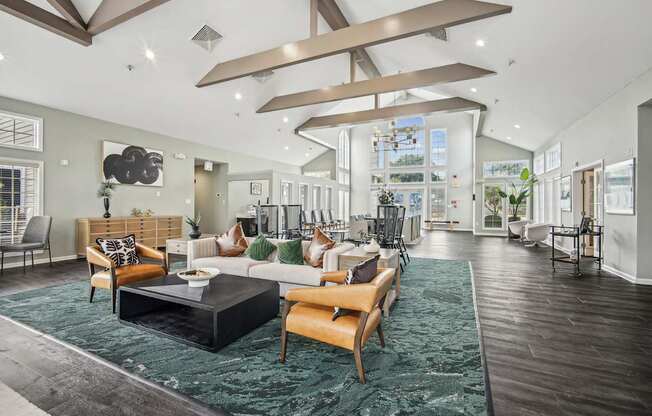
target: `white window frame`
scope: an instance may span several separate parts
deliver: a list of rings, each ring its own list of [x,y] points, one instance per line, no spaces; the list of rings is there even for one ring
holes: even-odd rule
[[[448,187],[446,182],[436,182],[431,184],[431,186],[428,192],[428,218],[432,219],[432,198],[433,192],[432,194],[433,189],[440,188],[444,188],[444,221],[448,219]]]
[[[545,173],[545,156],[544,152],[533,159],[533,173],[536,175],[541,175]],[[540,165],[540,169],[536,168]]]
[[[299,199],[298,203],[302,206],[302,210],[306,210],[307,211],[311,209],[307,204],[312,200],[311,196],[309,184],[305,183],[299,183],[298,194],[298,199]],[[304,197],[302,200],[301,193],[301,192],[304,186],[306,191]],[[304,203],[305,201],[306,203],[305,205]]]
[[[288,205],[293,203],[293,182],[291,181],[281,181],[281,204],[284,204],[283,200],[282,202],[283,196],[283,186],[286,185],[288,186]]]
[[[333,188],[328,186],[324,188],[324,198],[323,196],[324,204],[324,209],[327,210],[332,210],[333,208]]]
[[[421,169],[416,170],[391,170],[387,176],[386,184],[391,187],[401,186],[405,185],[409,186],[410,185],[422,185],[428,183],[428,179],[426,175],[428,171]],[[417,182],[405,182],[395,183],[391,182],[391,175],[400,174],[411,174],[413,173],[423,174],[425,180]]]
[[[433,128],[429,130],[428,142],[429,140],[428,146],[429,152],[429,165],[431,169],[440,170],[447,170],[445,169],[449,164],[449,150],[448,143],[449,145],[448,136],[448,128]],[[432,133],[436,131],[444,131],[446,134],[446,141],[445,145],[446,153],[446,163],[442,165],[437,164],[433,163],[432,156],[433,158],[432,147]]]
[[[506,184],[503,182],[486,182],[482,184],[482,198],[481,221],[482,229],[489,231],[505,231],[506,229],[507,223],[506,219],[507,215],[507,203],[505,198],[501,198],[502,210],[501,227],[487,227],[485,222],[486,210],[485,200],[486,196],[486,188],[491,187],[501,187],[503,191],[506,191]]]
[[[0,164],[4,164],[20,166],[21,165],[36,167],[38,171],[36,176],[38,181],[37,187],[38,193],[37,197],[38,201],[38,205],[35,210],[33,216],[39,216],[43,215],[44,209],[44,162],[39,160],[33,160],[17,158],[0,157]],[[10,257],[19,255],[22,253],[14,252],[9,252],[4,255]],[[37,253],[41,253],[43,251],[34,251]]]
[[[558,143],[548,148],[545,152],[545,172],[550,172],[561,168],[562,160],[562,154],[561,143]],[[556,165],[551,166],[551,159],[550,161],[551,155],[556,152],[559,156],[556,161]]]
[[[406,116],[395,120],[397,123],[399,119],[414,118],[420,118],[422,122],[421,126],[423,130],[423,162],[421,165],[399,166],[392,166],[391,157],[385,157],[384,162],[384,166],[391,171],[400,170],[421,170],[426,169],[429,165],[431,161],[426,158],[430,156],[430,148],[428,147],[430,144],[430,140],[429,135],[425,134],[427,128],[426,121],[424,117],[415,117]],[[382,156],[386,156],[392,152],[387,152],[383,151],[384,155]]]
[[[500,160],[484,161],[482,167],[482,172],[483,178],[489,180],[504,179],[519,178],[521,171],[525,168],[529,169],[530,165],[530,161],[526,159],[522,159],[520,160]],[[488,176],[486,174],[486,166],[490,164],[496,164],[498,163],[503,164],[516,163],[525,165],[519,171],[519,172],[513,175]]]
[[[0,110],[0,115],[2,115],[13,118],[33,122],[35,123],[35,133],[34,131],[35,146],[26,146],[7,144],[0,144],[0,147],[14,149],[37,152],[43,152],[43,119],[39,117],[10,112],[11,111]]]

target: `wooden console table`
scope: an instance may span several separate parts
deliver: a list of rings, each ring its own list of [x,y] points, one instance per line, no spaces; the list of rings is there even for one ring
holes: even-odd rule
[[[137,242],[152,247],[164,247],[168,239],[180,238],[182,234],[182,216],[153,216],[151,217],[124,217],[98,218],[83,218],[77,219],[77,236],[76,241],[77,255],[86,256],[86,247],[94,245],[97,238],[120,238],[134,233]]]
[[[394,288],[387,293],[383,307],[385,317],[389,317],[389,311],[394,302],[400,297],[400,279],[401,275],[399,251],[392,249],[381,249],[376,253],[368,253],[361,247],[357,247],[339,255],[339,270],[347,270],[362,262],[379,254],[381,255],[378,263],[378,267],[383,268],[395,268]]]

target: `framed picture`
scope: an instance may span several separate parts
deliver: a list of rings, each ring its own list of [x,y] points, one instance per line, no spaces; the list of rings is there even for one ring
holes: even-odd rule
[[[604,173],[604,198],[605,212],[611,214],[634,215],[635,207],[635,158],[622,162],[606,166]]]
[[[258,182],[251,182],[250,185],[250,194],[253,195],[262,195],[262,183]]]
[[[572,187],[571,176],[566,176],[561,178],[560,183],[560,207],[562,211],[568,211],[566,212],[572,211]]]
[[[102,169],[103,178],[119,184],[161,187],[163,186],[163,153],[162,151],[108,141],[104,141],[103,146]]]

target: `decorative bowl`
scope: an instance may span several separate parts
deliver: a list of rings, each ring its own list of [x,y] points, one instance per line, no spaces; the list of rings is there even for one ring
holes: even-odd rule
[[[176,273],[177,276],[187,281],[190,288],[191,287],[204,287],[208,285],[211,279],[215,277],[220,274],[220,270],[216,268],[199,268]]]
[[[380,250],[380,246],[376,241],[375,239],[372,239],[369,243],[363,246],[364,251],[368,253],[375,253],[379,251]]]

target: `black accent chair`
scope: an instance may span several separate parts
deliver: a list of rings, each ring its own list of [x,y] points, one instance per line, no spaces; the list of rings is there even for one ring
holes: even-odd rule
[[[315,225],[315,223],[310,216],[310,220],[308,219],[309,217],[307,213],[307,211],[302,209],[301,212],[301,218],[302,230],[304,237],[307,237],[309,234],[311,238],[314,231]]]
[[[50,266],[52,264],[52,260],[50,244],[50,233],[52,221],[52,217],[48,216],[33,216],[29,220],[24,232],[20,243],[8,244],[0,245],[0,273],[4,272],[4,256],[6,252],[23,252],[23,273],[26,269],[26,253],[29,252],[31,253],[32,266],[34,266],[34,250],[48,250]]]
[[[395,247],[399,249],[400,256],[406,266],[410,261],[409,256],[402,232],[405,219],[406,209],[403,205],[399,207],[395,236]]]
[[[303,229],[301,205],[283,205],[282,208],[283,216],[281,237],[287,239],[301,238]]]
[[[379,245],[383,248],[396,249],[400,249],[395,245],[399,214],[399,206],[393,205],[380,205],[377,207],[376,234]],[[399,266],[403,272],[403,265],[399,260]]]
[[[336,229],[344,228],[344,221],[342,220],[336,219],[333,214],[333,210],[328,208],[327,212],[328,220]]]

